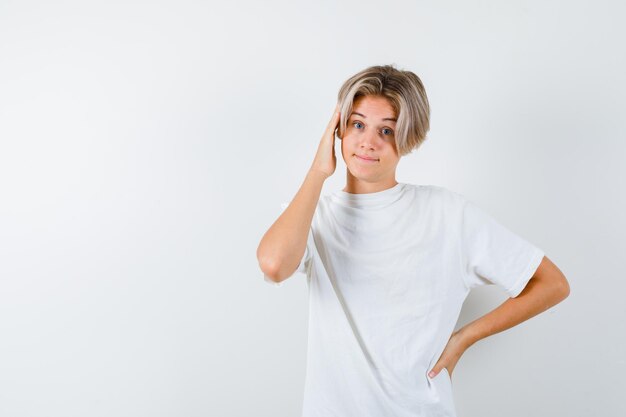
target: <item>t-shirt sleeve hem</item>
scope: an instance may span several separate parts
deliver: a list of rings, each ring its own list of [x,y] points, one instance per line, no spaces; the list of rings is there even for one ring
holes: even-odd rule
[[[531,259],[529,263],[524,271],[520,276],[514,285],[506,291],[512,299],[517,297],[523,290],[530,279],[531,279],[545,255],[545,253],[539,248],[535,248],[534,254]]]

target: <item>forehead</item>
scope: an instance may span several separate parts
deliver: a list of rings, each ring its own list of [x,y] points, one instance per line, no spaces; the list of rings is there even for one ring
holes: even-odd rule
[[[354,101],[353,110],[349,117],[359,116],[366,119],[375,120],[390,121],[394,122],[397,120],[395,112],[392,106],[386,98],[380,97],[364,96],[366,97],[360,97]]]

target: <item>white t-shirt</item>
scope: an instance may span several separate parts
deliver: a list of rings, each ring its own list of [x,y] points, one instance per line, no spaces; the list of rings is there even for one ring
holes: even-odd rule
[[[544,255],[543,251],[509,230],[462,195],[440,186],[399,183],[393,187],[379,192],[360,194],[337,191],[320,197],[312,222],[305,253],[297,271],[306,274],[309,300],[308,352],[302,417],[456,417],[451,381],[445,367],[432,379],[427,374],[440,357],[454,329],[463,303],[471,288],[481,285],[497,284],[513,298],[521,292],[538,267]]]

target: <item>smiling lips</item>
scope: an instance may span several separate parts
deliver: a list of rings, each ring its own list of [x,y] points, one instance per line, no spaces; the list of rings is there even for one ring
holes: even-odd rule
[[[376,162],[379,160],[375,158],[371,158],[366,156],[362,156],[355,154],[355,156],[361,160],[369,162]]]

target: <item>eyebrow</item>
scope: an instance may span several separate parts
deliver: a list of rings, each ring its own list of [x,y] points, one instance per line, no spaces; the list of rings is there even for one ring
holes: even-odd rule
[[[360,116],[364,118],[368,118],[366,116],[360,113],[356,112],[352,112],[350,116],[351,117],[352,115],[356,115]],[[395,118],[384,118],[381,120],[386,121],[392,121],[397,122],[397,119]]]

